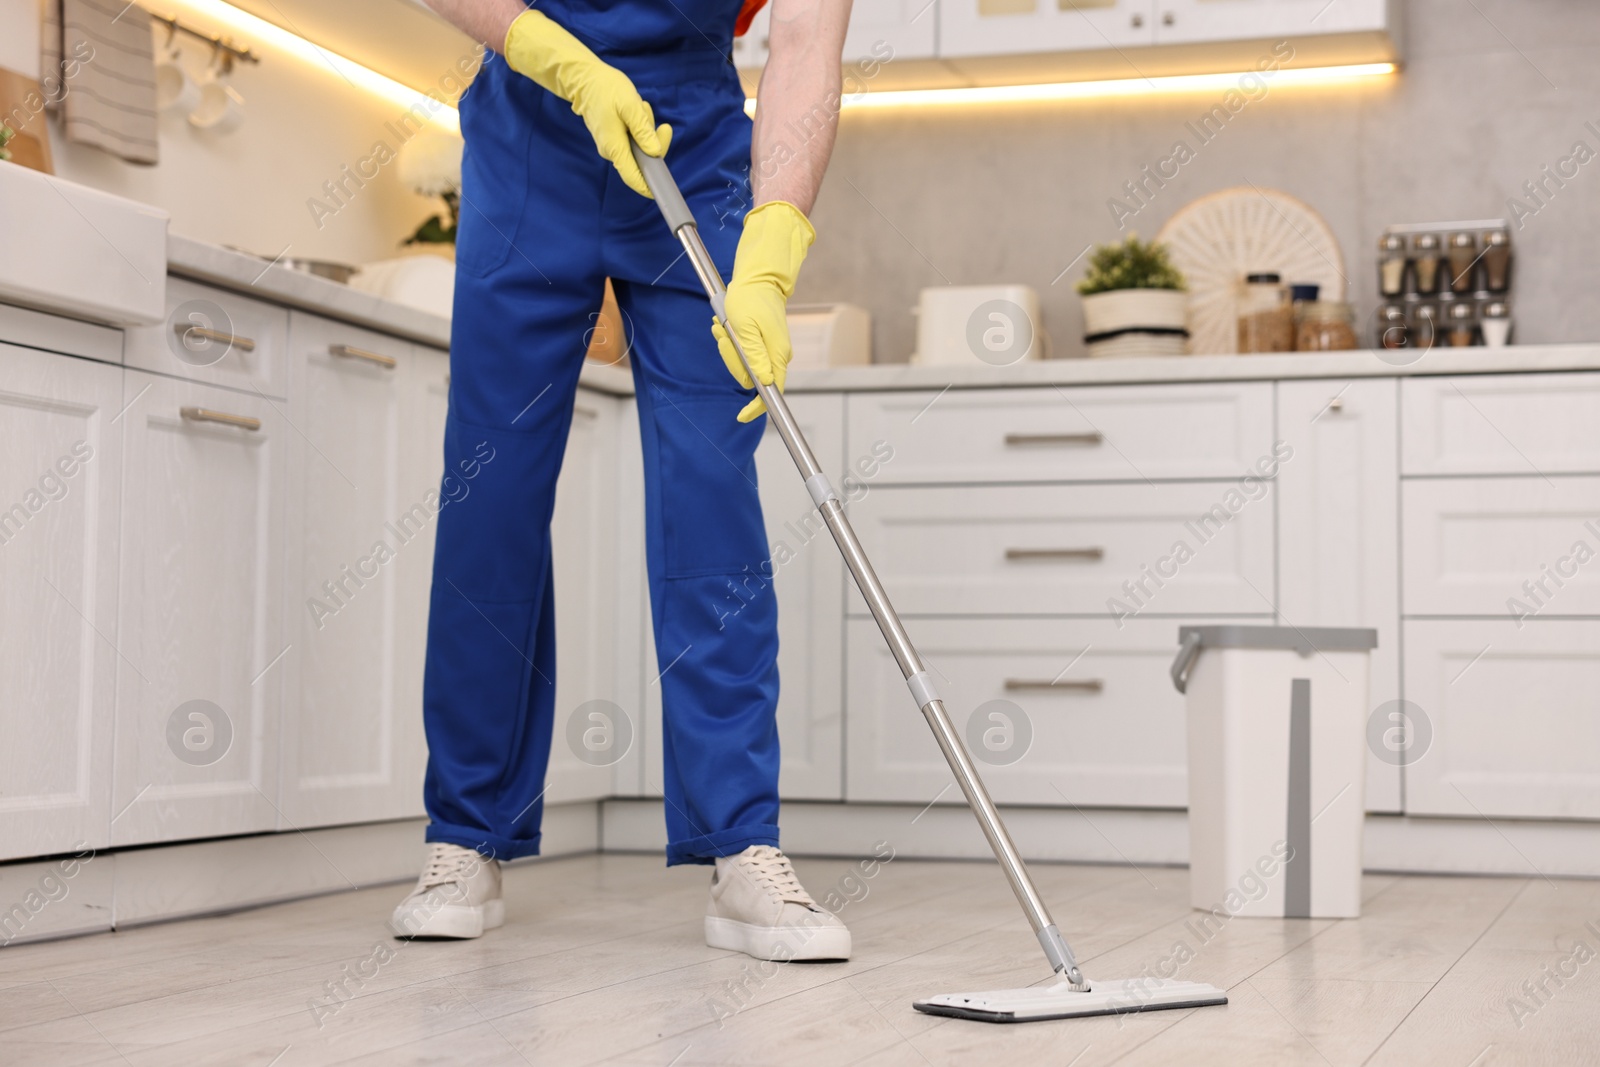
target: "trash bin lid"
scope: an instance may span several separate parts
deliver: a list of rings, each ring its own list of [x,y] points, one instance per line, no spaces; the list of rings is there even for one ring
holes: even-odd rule
[[[1179,692],[1186,692],[1189,674],[1200,651],[1204,647],[1241,649],[1292,650],[1306,656],[1316,652],[1345,651],[1368,651],[1378,646],[1376,630],[1369,628],[1311,628],[1224,624],[1179,627],[1180,650],[1170,669],[1171,679]]]
[[[1364,651],[1377,648],[1377,630],[1370,628],[1348,628],[1241,625],[1224,624],[1180,627],[1179,644],[1189,644],[1191,634],[1196,636],[1198,646],[1211,648],[1290,649],[1304,654],[1332,651]]]

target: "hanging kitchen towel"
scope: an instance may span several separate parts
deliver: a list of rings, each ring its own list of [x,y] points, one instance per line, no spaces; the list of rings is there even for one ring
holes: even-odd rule
[[[149,18],[144,9],[126,0],[47,0],[43,20],[41,73],[50,107],[60,113],[68,141],[94,146],[130,162],[152,165],[158,161],[157,118],[152,41]]]

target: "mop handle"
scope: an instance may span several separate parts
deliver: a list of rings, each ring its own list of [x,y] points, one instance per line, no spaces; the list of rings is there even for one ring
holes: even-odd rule
[[[663,158],[647,156],[635,142],[632,152],[667,224],[678,237],[710,301],[716,320],[720,323],[752,381],[846,563],[967,800],[1031,924],[1053,969],[1080,991],[1088,990],[1071,950],[1054,923],[924,665],[845,514],[842,503],[810,447],[779,389],[758,380],[726,315],[725,285],[698,232],[698,227]]]

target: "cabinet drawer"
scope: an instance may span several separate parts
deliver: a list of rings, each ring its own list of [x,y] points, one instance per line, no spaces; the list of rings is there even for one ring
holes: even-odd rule
[[[1264,457],[1271,458],[1273,414],[1271,385],[1263,383],[1204,385],[939,391],[850,395],[848,402],[849,454],[860,454],[880,439],[894,449],[894,461],[885,471],[885,479],[900,483],[1018,482],[1222,477],[1240,478]]]
[[[1600,513],[1600,477],[1408,480],[1403,486],[1403,536],[1404,610],[1407,615],[1541,615],[1600,615]]]
[[[1600,472],[1600,436],[1592,432],[1600,419],[1600,373],[1563,373],[1409,378],[1402,383],[1402,473],[1407,474],[1535,474]]]
[[[1519,629],[1507,621],[1409,621],[1404,625],[1407,699],[1416,705],[1432,727],[1432,741],[1406,765],[1406,809],[1409,814],[1544,818],[1600,818],[1600,621],[1534,620]]]
[[[1273,508],[1270,482],[1255,482],[1255,501],[1231,483],[1126,484],[1035,487],[874,487],[851,508],[851,519],[899,611],[908,614],[1064,615],[1272,613],[1273,578]],[[865,602],[853,592],[848,601],[851,613],[866,614]]]
[[[995,798],[1002,803],[1182,808],[1187,804],[1185,700],[1173,687],[1167,671],[1177,649],[1178,620],[1136,620],[1120,628],[1102,620],[916,620],[909,626],[958,730],[966,740]],[[874,622],[852,619],[847,632],[848,800],[962,803],[962,797]]]
[[[286,358],[288,311],[232,292],[177,278],[167,279],[167,318],[161,325],[127,330],[125,357],[131,367],[281,398],[286,396],[288,380]]]

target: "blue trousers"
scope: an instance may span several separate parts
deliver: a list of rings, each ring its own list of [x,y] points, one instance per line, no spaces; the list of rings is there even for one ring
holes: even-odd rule
[[[552,727],[563,740],[572,708],[556,704],[553,597],[550,522],[585,346],[609,276],[627,324],[642,440],[648,576],[664,714],[663,771],[669,864],[698,863],[778,840],[777,609],[770,591],[745,603],[730,598],[730,586],[769,565],[753,460],[764,423],[738,424],[734,417],[749,396],[728,374],[717,354],[704,293],[654,204],[624,186],[569,106],[492,58],[461,103],[465,153],[445,451],[446,479],[473,471],[470,492],[439,512],[425,669],[424,714],[430,753],[425,789],[430,841],[450,842],[503,859],[538,853]],[[658,118],[675,128],[668,160],[725,280],[729,274],[747,200],[750,129],[736,75],[724,56],[709,51],[605,57],[631,75]],[[643,708],[625,708],[637,725]]]

